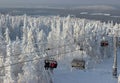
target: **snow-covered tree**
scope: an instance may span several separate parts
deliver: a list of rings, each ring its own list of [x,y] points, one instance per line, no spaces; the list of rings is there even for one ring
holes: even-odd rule
[[[4,70],[5,74],[4,81],[3,83],[16,83],[14,82],[15,78],[15,75],[13,73],[13,66],[11,64],[13,63],[14,59],[12,57],[12,51],[11,42],[10,40],[7,46],[6,53],[7,51],[7,58],[5,58],[5,64],[4,62],[5,68],[5,72]]]

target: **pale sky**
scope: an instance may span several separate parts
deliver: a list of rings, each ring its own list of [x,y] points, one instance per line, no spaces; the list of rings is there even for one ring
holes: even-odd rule
[[[13,7],[18,6],[28,6],[32,7],[33,5],[33,7],[37,5],[39,5],[39,6],[43,4],[69,4],[67,5],[72,4],[111,4],[115,5],[115,4],[119,5],[120,4],[120,0],[0,0],[0,7],[11,7],[15,6]]]

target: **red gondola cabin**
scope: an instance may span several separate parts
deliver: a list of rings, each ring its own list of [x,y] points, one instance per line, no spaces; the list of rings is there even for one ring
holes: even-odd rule
[[[108,46],[108,41],[101,41],[101,46],[103,47]]]
[[[45,61],[45,66],[44,64],[45,69],[51,68],[54,69],[52,68],[57,68],[57,61],[55,60],[48,59],[46,60]]]

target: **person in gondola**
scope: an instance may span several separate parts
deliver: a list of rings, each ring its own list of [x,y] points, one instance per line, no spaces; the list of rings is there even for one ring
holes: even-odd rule
[[[57,68],[57,63],[58,62],[54,61],[50,63],[50,68]]]
[[[57,61],[55,61],[55,65],[54,68],[57,68],[57,64],[58,66]]]
[[[46,71],[47,70],[48,70],[50,63],[49,61],[45,60],[45,67],[44,65]]]
[[[55,69],[55,64],[56,63],[52,62],[50,64],[50,70],[52,74],[53,72],[54,67]]]

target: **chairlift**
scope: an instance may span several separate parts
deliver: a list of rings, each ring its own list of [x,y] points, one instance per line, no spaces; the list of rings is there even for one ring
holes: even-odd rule
[[[105,47],[109,45],[107,40],[102,40],[101,43],[101,47]]]
[[[80,46],[80,51],[83,51],[83,44],[82,46],[80,42],[77,42],[77,45]]]
[[[107,40],[106,40],[104,36],[103,35],[103,40],[101,42],[101,47],[105,47],[109,45]]]
[[[71,66],[75,68],[83,70],[84,68],[85,70],[85,60],[81,59],[73,59],[71,63]]]
[[[83,47],[80,47],[80,50],[83,51]]]
[[[81,51],[85,50],[83,49],[83,45],[80,45],[80,51]]]
[[[45,60],[44,61],[45,65],[44,66],[47,71],[50,67],[52,69],[57,68],[57,61],[53,59],[47,59]]]

